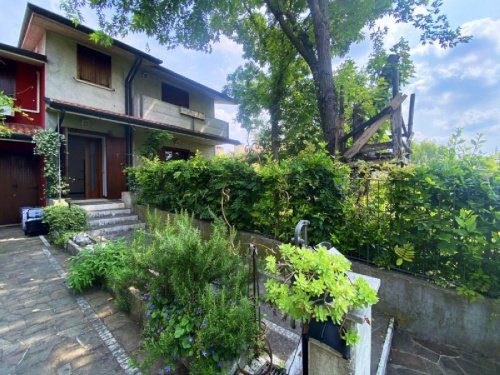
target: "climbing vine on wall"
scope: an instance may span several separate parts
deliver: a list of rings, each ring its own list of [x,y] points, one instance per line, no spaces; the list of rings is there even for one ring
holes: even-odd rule
[[[66,193],[68,188],[68,186],[66,182],[62,180],[60,173],[60,160],[59,158],[61,145],[65,142],[64,136],[51,129],[36,132],[33,136],[33,143],[35,144],[34,153],[36,155],[44,156],[44,176],[45,180],[44,189],[45,198],[57,198]]]

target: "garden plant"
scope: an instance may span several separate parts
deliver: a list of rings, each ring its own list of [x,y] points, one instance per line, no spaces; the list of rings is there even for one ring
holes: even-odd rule
[[[225,371],[230,362],[254,353],[262,348],[260,328],[255,318],[255,309],[246,294],[247,277],[241,258],[225,225],[219,219],[214,222],[210,238],[204,241],[199,230],[195,228],[189,215],[182,213],[165,223],[151,214],[148,220],[148,231],[138,232],[129,246],[122,242],[114,243],[83,252],[73,258],[69,275],[69,285],[77,291],[99,282],[104,283],[116,293],[121,306],[126,307],[128,287],[134,286],[142,291],[146,310],[146,318],[141,348],[146,354],[144,360],[137,363],[146,373],[152,365],[160,366],[160,373],[171,373],[181,366],[193,374],[215,374]]]

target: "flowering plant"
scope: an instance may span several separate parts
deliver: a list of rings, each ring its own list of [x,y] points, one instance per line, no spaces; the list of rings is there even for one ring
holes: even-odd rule
[[[254,317],[254,310],[245,293],[245,286],[248,279],[232,244],[232,239],[221,221],[214,224],[211,238],[202,242],[200,231],[192,226],[191,219],[187,214],[180,214],[171,222],[164,224],[150,220],[148,240],[134,241],[132,247],[138,267],[143,268],[141,275],[155,275],[143,280],[147,293],[144,297],[146,301],[146,319],[142,347],[147,355],[141,366],[146,372],[152,364],[162,360],[161,374],[173,372],[180,365],[188,367],[190,373],[203,374],[217,374],[225,371],[224,366],[226,361],[237,359],[243,353],[258,346],[258,325]]]

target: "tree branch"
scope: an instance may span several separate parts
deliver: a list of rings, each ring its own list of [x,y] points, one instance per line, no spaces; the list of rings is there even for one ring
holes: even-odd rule
[[[307,47],[300,38],[296,34],[293,29],[292,25],[290,25],[290,20],[287,21],[284,17],[284,12],[271,0],[264,0],[269,10],[274,16],[280,25],[283,31],[290,41],[305,60],[312,70],[317,64],[317,60],[315,55],[313,49]]]

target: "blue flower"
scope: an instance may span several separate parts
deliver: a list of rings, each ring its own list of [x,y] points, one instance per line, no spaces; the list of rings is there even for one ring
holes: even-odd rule
[[[147,317],[150,317],[150,313],[149,310],[146,314]]]
[[[202,353],[201,353],[203,357],[206,357],[207,356],[207,352],[206,351],[202,351]]]
[[[222,362],[218,362],[217,365],[218,367],[222,367],[223,363]]]
[[[159,334],[161,331],[161,329],[158,329],[156,332]]]
[[[166,367],[165,368],[165,372],[167,373],[171,372],[171,368],[168,366]]]
[[[164,373],[162,369],[161,368],[158,372],[159,375],[165,374]]]
[[[152,310],[153,310],[155,309],[155,305],[153,304],[154,305],[150,305],[149,309]]]
[[[150,299],[150,295],[147,293],[146,293],[143,295],[143,299],[146,301],[148,301]]]
[[[193,338],[191,337],[188,338],[189,343],[192,343],[193,342]]]

